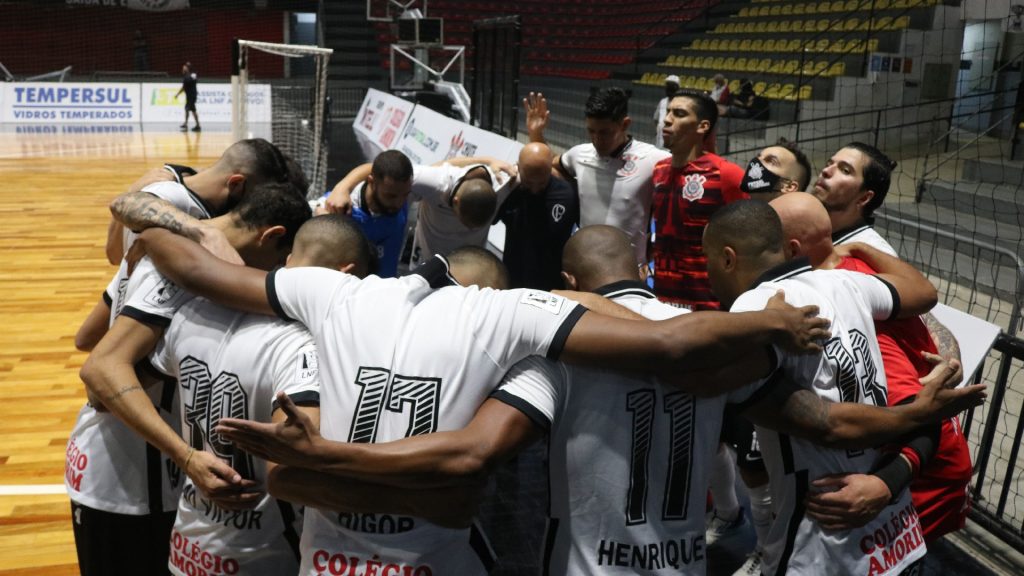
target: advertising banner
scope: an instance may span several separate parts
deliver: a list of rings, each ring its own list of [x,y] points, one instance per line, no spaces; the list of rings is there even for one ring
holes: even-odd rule
[[[7,123],[28,124],[77,123],[100,124],[115,124],[136,123],[141,121],[140,106],[140,85],[135,83],[41,83],[3,83],[0,87],[4,94],[0,101],[0,121]]]
[[[147,123],[183,123],[185,98],[184,94],[176,95],[181,87],[181,83],[144,83],[142,87],[142,120]],[[232,112],[231,83],[213,83],[205,84],[201,82],[197,85],[198,91],[196,106],[198,115],[201,123],[230,123]],[[249,84],[248,89],[247,115],[249,124],[271,123],[271,93],[270,86],[265,84]]]
[[[370,88],[358,113],[353,127],[355,131],[363,136],[378,148],[382,150],[393,148],[399,136],[402,132],[415,106],[413,103],[383,92]]]
[[[430,164],[456,157],[490,156],[508,161],[515,162],[521,145],[512,140],[447,117],[418,104],[413,112],[399,140],[393,148],[405,153],[414,164]]]

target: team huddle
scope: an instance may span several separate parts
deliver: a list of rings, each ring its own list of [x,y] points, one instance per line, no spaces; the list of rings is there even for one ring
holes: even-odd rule
[[[813,175],[808,159],[790,142],[767,147],[743,170],[713,153],[717,107],[705,94],[682,91],[670,98],[662,132],[668,151],[631,139],[625,93],[607,88],[592,95],[584,113],[592,141],[555,156],[543,139],[549,115],[542,95],[526,101],[530,138],[515,167],[486,158],[459,158],[434,166],[413,166],[401,152],[388,151],[346,176],[327,197],[309,205],[302,168],[264,139],[240,140],[202,171],[170,164],[147,174],[113,202],[106,256],[121,267],[75,337],[76,346],[91,353],[81,371],[89,396],[69,440],[65,471],[82,574],[264,574],[420,576],[488,574],[498,559],[475,517],[489,473],[524,449],[546,438],[550,507],[538,561],[544,574],[705,574],[716,526],[743,520],[722,455],[742,452],[758,543],[744,569],[754,574],[911,574],[920,569],[927,542],[963,525],[971,463],[955,415],[984,400],[984,386],[953,387],[962,379],[953,338],[927,315],[938,297],[929,281],[894,252],[869,224],[889,188],[892,165],[879,151],[857,142],[836,152],[807,194]],[[420,202],[409,274],[398,276],[410,196]],[[491,222],[506,222],[505,261],[483,248]]]

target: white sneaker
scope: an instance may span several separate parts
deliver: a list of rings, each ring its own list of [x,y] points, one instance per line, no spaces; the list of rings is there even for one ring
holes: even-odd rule
[[[746,560],[742,566],[733,573],[733,576],[761,576],[762,572],[761,569],[762,565],[761,554],[759,550],[755,550],[748,555]]]
[[[706,523],[705,542],[707,546],[714,545],[717,541],[730,538],[743,533],[748,523],[743,508],[739,508],[736,518],[730,520],[722,518],[717,515],[717,511],[713,511],[710,518]]]

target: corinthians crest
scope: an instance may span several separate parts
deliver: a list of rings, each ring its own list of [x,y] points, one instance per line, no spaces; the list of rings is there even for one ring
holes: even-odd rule
[[[706,181],[706,177],[700,174],[691,174],[685,176],[685,183],[681,192],[683,198],[689,201],[693,201],[701,199],[704,194],[704,189],[703,185]]]

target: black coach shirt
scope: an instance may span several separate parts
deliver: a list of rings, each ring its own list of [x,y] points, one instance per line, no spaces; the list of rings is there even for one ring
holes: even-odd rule
[[[506,236],[503,260],[509,270],[512,287],[548,290],[564,288],[560,275],[562,251],[579,220],[579,202],[577,192],[565,181],[552,177],[544,192],[533,194],[521,186],[514,189],[500,208],[496,219],[506,224]]]

